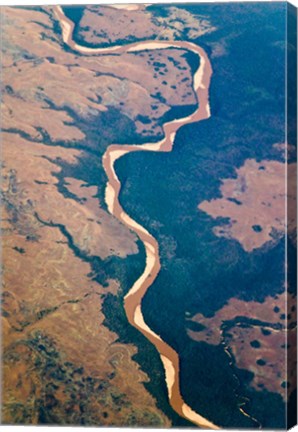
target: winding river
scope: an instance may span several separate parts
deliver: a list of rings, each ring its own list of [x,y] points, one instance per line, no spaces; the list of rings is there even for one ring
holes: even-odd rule
[[[159,353],[164,366],[169,400],[172,407],[178,414],[198,426],[205,429],[220,429],[216,425],[193,410],[185,403],[180,392],[179,375],[179,357],[176,351],[172,348],[146,324],[142,313],[141,302],[146,292],[156,278],[161,267],[160,263],[158,242],[147,230],[131,218],[123,209],[119,201],[119,196],[121,185],[114,168],[115,161],[127,153],[138,151],[171,152],[176,134],[179,128],[187,124],[210,118],[209,95],[209,88],[212,71],[211,64],[205,51],[194,43],[182,41],[146,41],[105,48],[91,48],[78,45],[73,39],[74,23],[66,17],[61,7],[56,5],[55,12],[61,24],[63,40],[69,47],[83,54],[92,55],[138,52],[146,50],[159,50],[171,48],[184,49],[192,52],[199,57],[200,63],[193,77],[193,89],[197,96],[198,107],[190,116],[163,123],[164,138],[158,142],[139,145],[135,144],[123,145],[111,144],[103,156],[103,164],[108,180],[105,193],[105,199],[109,212],[113,215],[131,230],[135,232],[144,244],[146,256],[146,265],[143,273],[130,289],[124,299],[124,306],[129,323],[137,329],[155,346]]]

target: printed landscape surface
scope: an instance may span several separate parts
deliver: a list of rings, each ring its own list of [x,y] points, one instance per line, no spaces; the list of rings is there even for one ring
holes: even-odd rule
[[[284,428],[296,421],[289,417],[296,404],[296,205],[295,40],[296,10],[285,2],[257,3],[155,5],[151,4],[20,7],[2,7],[2,186],[3,285],[2,294],[2,424],[52,424],[61,425],[232,428]]]

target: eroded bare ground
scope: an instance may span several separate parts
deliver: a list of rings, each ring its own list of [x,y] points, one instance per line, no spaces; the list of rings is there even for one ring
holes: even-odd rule
[[[90,121],[109,107],[113,107],[133,121],[139,134],[153,137],[161,132],[159,119],[173,106],[195,104],[196,100],[192,88],[191,72],[185,57],[186,51],[173,49],[135,54],[124,54],[120,56],[105,55],[100,57],[82,56],[63,49],[61,39],[58,33],[59,27],[51,8],[47,8],[45,13],[36,11],[4,8],[3,13],[3,72],[6,83],[3,90],[3,122],[6,128],[20,129],[34,138],[42,138],[41,130],[45,130],[52,140],[62,140],[72,142],[79,142],[84,139],[84,134],[76,125],[72,113]],[[25,106],[30,102],[30,110]],[[26,118],[22,115],[26,112]]]
[[[297,335],[296,324],[296,298],[289,294],[284,292],[274,297],[268,296],[263,303],[252,301],[245,301],[233,298],[212,317],[208,318],[199,313],[187,320],[200,325],[198,330],[188,329],[189,336],[196,341],[203,341],[215,345],[223,344],[233,356],[237,367],[252,372],[253,376],[250,385],[260,391],[264,389],[281,394],[285,400],[296,385],[296,339]]]
[[[285,163],[272,160],[266,160],[259,162],[249,158],[236,172],[236,178],[230,179],[223,179],[220,189],[222,197],[200,203],[199,208],[214,218],[229,218],[228,223],[224,222],[214,228],[215,236],[236,239],[247,252],[257,249],[269,242],[275,243],[285,232],[286,213],[288,205],[288,231],[291,238],[295,235],[295,220],[296,196],[295,192],[296,168],[296,163],[289,164],[286,171]]]
[[[149,379],[131,358],[137,351],[133,345],[117,343],[118,336],[102,325],[104,317],[101,311],[103,299],[107,292],[116,294],[120,284],[115,280],[109,280],[106,288],[92,280],[92,266],[77,257],[70,246],[70,238],[86,256],[97,255],[103,257],[113,254],[124,256],[137,251],[134,237],[99,208],[98,200],[93,197],[94,187],[81,187],[82,183],[76,179],[67,179],[67,187],[80,199],[84,199],[84,203],[63,197],[56,189],[54,174],[58,167],[42,156],[59,157],[74,163],[77,151],[27,142],[15,135],[7,134],[5,138],[4,159],[5,166],[2,192],[5,205],[3,213],[3,229],[4,239],[3,252],[4,280],[3,293],[4,403],[3,418],[6,423],[49,423],[126,424],[135,420],[141,424],[169,424],[168,420],[156,407],[156,402],[145,389],[143,383]]]
[[[201,314],[197,314],[189,320],[200,325],[197,330],[188,329],[189,336],[195,340],[217,345],[222,343],[233,357],[238,368],[252,372],[251,386],[260,391],[264,389],[279,393],[286,400],[296,385],[296,344],[297,330],[296,299],[286,291],[273,297],[268,296],[263,303],[252,301],[248,302],[233,298],[212,317],[207,318]],[[249,159],[237,170],[235,178],[223,179],[220,189],[221,197],[200,203],[199,208],[214,218],[224,218],[226,219],[213,229],[216,236],[237,240],[246,252],[250,252],[267,244],[272,247],[285,234],[287,217],[289,237],[295,246],[296,220],[295,216],[296,200],[295,186],[297,163],[288,164],[272,160],[258,161]],[[286,144],[276,144],[281,151],[285,154]]]
[[[112,107],[135,123],[137,133],[156,137],[161,131],[159,119],[172,106],[180,104],[194,104],[196,100],[191,88],[191,72],[182,50],[166,50],[152,53],[126,54],[119,56],[85,57],[64,49],[58,25],[51,7],[39,10],[3,8],[3,35],[3,175],[2,196],[4,205],[2,226],[4,239],[3,250],[3,331],[4,357],[3,422],[8,423],[65,423],[69,424],[170,426],[170,420],[157,408],[155,400],[143,386],[149,379],[132,358],[138,350],[134,345],[117,342],[118,336],[103,325],[102,305],[106,292],[116,294],[119,289],[119,281],[109,279],[106,288],[94,280],[89,257],[96,257],[101,260],[114,256],[123,258],[138,252],[136,237],[102,208],[97,187],[90,185],[81,179],[68,176],[62,179],[63,194],[58,179],[63,164],[78,167],[85,152],[92,151],[92,158],[97,158],[97,143],[86,135],[86,126],[99,121],[101,115]],[[113,34],[105,41],[115,38]],[[103,129],[98,135],[107,133]]]
[[[131,5],[137,8],[123,7],[90,5],[86,7],[82,18],[80,24],[78,35],[83,41],[92,44],[110,44],[128,39],[130,35],[136,40],[149,39],[174,40],[184,35],[188,38],[195,39],[204,34],[215,30],[206,17],[200,16],[195,17],[189,12],[173,6],[168,7],[166,16],[155,16],[147,9],[147,5],[142,5]]]

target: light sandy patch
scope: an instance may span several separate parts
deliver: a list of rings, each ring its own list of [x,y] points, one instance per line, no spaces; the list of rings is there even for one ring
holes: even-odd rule
[[[176,132],[172,132],[170,135],[170,139],[173,144],[176,134]]]
[[[169,396],[170,400],[172,396],[172,390],[175,380],[175,370],[172,361],[167,358],[166,356],[162,355],[161,354],[161,359],[163,363],[165,370],[166,376],[166,380]]]
[[[163,140],[156,143],[148,143],[144,144],[141,146],[140,147],[141,150],[154,151],[159,151],[161,149],[162,145],[163,144],[165,140]]]
[[[192,115],[188,116],[182,119],[184,121],[182,122],[187,121],[187,122],[190,121],[192,119]]]
[[[186,404],[184,403],[182,407],[183,412],[186,418],[191,419],[192,422],[203,428],[213,429],[216,430],[220,428],[218,427],[211,422],[210,422],[206,419],[198,414],[194,411]]]
[[[129,298],[131,296],[139,291],[143,284],[149,276],[154,267],[156,263],[156,252],[151,245],[150,245],[146,242],[144,242],[145,247],[146,251],[146,265],[143,273],[140,278],[136,281],[128,293],[126,294],[125,299]]]
[[[131,11],[139,10],[140,6],[141,5],[135,4],[118,4],[112,5],[113,4],[109,5],[108,6],[115,9]]]
[[[105,199],[108,209],[111,214],[113,214],[115,197],[115,192],[113,188],[110,183],[107,183],[107,185],[105,191]]]
[[[116,46],[108,48],[90,48],[81,46],[77,44],[74,44],[75,49],[82,53],[100,54],[113,52],[119,50],[119,46]]]
[[[110,157],[111,165],[113,165],[115,161],[127,153],[128,153],[128,150],[111,150],[113,151],[109,152]]]
[[[156,257],[157,251],[150,245],[145,241],[144,243],[146,250],[146,271],[147,275],[149,275],[154,266],[156,261]]]
[[[200,66],[197,72],[195,73],[193,83],[194,89],[197,90],[201,87],[203,76],[204,76],[205,60],[201,55],[200,57]],[[205,88],[204,86],[203,88]]]
[[[143,284],[146,280],[148,275],[146,271],[144,271],[144,272],[140,277],[133,285],[129,291],[125,296],[124,298],[125,300],[137,293],[142,286]]]
[[[138,305],[135,310],[134,319],[136,324],[146,332],[150,334],[152,336],[160,341],[162,341],[161,340],[160,336],[155,333],[149,328],[145,322],[142,314],[141,307],[142,306]]]
[[[210,105],[209,102],[206,106],[206,111],[209,118],[211,115]]]
[[[66,40],[68,38],[72,29],[71,25],[67,22],[65,21],[63,22],[62,23],[62,28],[63,36]]]
[[[150,243],[146,242],[144,242],[144,243],[146,247],[151,253],[156,255],[156,251],[157,252],[155,248]]]
[[[145,228],[140,225],[130,217],[125,212],[121,212],[120,217],[120,219],[124,222],[131,228],[136,231],[140,231],[145,234],[149,236],[150,236],[150,234]]]
[[[134,46],[128,49],[127,52],[132,52],[146,50],[154,50],[170,48],[174,48],[176,46],[175,45],[167,43],[159,42],[148,42],[144,43],[141,43]]]

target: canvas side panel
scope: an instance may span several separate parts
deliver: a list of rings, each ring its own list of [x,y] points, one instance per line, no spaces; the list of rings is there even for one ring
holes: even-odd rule
[[[287,98],[287,145],[288,152],[287,165],[287,183],[288,191],[287,210],[288,240],[287,245],[288,297],[288,306],[287,359],[287,378],[288,398],[287,421],[287,427],[290,428],[297,424],[297,317],[296,303],[297,297],[297,193],[297,89],[297,8],[288,3],[287,12]]]

